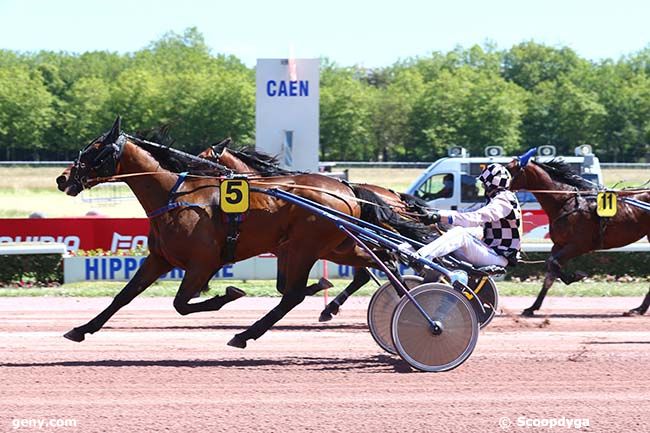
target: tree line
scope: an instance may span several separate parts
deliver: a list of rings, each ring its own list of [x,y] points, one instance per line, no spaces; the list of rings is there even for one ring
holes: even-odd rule
[[[553,144],[560,154],[571,154],[579,144],[591,144],[602,161],[638,161],[650,158],[650,47],[617,60],[588,61],[568,48],[556,48],[528,41],[502,51],[488,44],[404,60],[383,68],[342,67],[326,59],[322,59],[320,91],[320,130],[321,160],[344,160],[429,161],[445,155],[449,145],[465,146],[473,155],[481,155],[487,145],[500,145],[511,155],[533,146]],[[78,54],[45,51],[30,53],[0,50],[0,160],[71,160],[84,144],[109,127],[116,114],[122,114],[126,130],[145,132],[164,124],[170,125],[175,147],[195,153],[227,135],[241,143],[255,142],[255,72],[236,57],[213,53],[196,27],[179,34],[171,32],[135,53],[123,54],[101,51]]]

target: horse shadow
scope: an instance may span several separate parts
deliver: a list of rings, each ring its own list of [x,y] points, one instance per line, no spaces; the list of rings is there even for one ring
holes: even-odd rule
[[[98,368],[133,367],[207,368],[232,368],[239,369],[262,368],[280,368],[293,366],[314,371],[357,371],[367,373],[386,373],[392,371],[396,373],[409,373],[414,371],[406,362],[397,357],[381,354],[367,357],[297,357],[269,358],[253,358],[206,360],[177,359],[141,360],[113,359],[40,362],[10,363],[0,363],[0,368],[64,367],[68,368],[87,367]]]
[[[217,325],[180,325],[158,326],[147,325],[139,326],[104,326],[103,329],[122,330],[212,330],[235,331],[247,328],[243,325],[229,324],[219,324]],[[273,326],[273,330],[295,331],[308,331],[312,332],[336,330],[358,331],[359,332],[363,331],[367,332],[369,327],[365,324],[326,324],[319,323],[311,325],[310,324],[302,325],[277,325]]]

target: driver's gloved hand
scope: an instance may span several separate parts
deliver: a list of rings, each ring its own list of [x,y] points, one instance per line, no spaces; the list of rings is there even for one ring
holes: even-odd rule
[[[422,219],[423,223],[430,225],[433,224],[439,223],[441,219],[441,217],[438,211],[436,210],[429,210],[431,211],[427,211],[427,213]]]

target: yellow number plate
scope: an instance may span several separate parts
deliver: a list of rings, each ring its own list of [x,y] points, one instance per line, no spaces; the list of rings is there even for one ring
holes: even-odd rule
[[[223,212],[228,213],[245,213],[249,208],[249,186],[247,181],[242,179],[226,179],[221,182],[220,189],[220,206]]]
[[[597,194],[597,215],[601,217],[612,217],[616,215],[617,209],[617,198],[615,192],[601,192]]]

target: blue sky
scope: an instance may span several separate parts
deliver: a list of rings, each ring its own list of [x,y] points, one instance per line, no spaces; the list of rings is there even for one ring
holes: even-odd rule
[[[433,51],[448,51],[457,46],[467,47],[489,41],[504,49],[523,41],[532,40],[555,47],[568,46],[585,58],[597,60],[632,54],[650,45],[650,1],[554,0],[537,1],[513,0],[379,1],[330,0],[322,1],[269,0],[265,1],[234,0],[220,1],[115,0],[107,1],[79,0],[0,0],[0,48],[23,51],[47,50],[79,52],[98,50],[125,52],[136,51],[171,30],[179,32],[190,26],[197,26],[214,52],[235,55],[251,67],[259,57],[327,57],[343,67],[356,64],[368,67],[387,66],[398,60],[414,56],[425,56]]]

